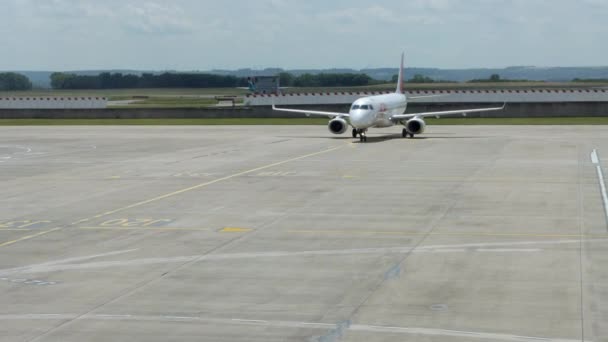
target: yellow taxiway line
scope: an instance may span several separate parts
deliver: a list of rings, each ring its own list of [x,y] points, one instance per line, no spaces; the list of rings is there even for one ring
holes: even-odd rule
[[[343,148],[349,144],[344,144],[342,145],[292,158],[258,167],[226,176],[221,178],[199,184],[186,188],[162,195],[154,197],[150,199],[138,202],[93,216],[89,218],[82,219],[73,223],[74,224],[82,223],[90,220],[99,218],[154,202],[171,197],[194,190],[198,189],[217,183],[255,172],[291,162],[323,154]],[[0,247],[2,247],[14,244],[18,242],[27,240],[53,232],[66,228],[68,225],[51,229],[34,234],[25,236],[20,238],[2,243],[0,243]]]
[[[59,230],[63,228],[64,227],[57,227],[48,230],[33,234],[24,236],[14,240],[9,241],[2,243],[0,243],[0,247],[8,246],[17,243],[21,241],[27,240],[40,236]]]

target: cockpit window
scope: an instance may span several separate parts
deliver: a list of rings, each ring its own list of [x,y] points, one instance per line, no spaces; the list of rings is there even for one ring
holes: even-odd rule
[[[369,108],[371,110],[373,110],[374,109],[372,105],[370,103]]]
[[[359,109],[359,105],[354,105],[350,108],[353,110]]]
[[[368,106],[369,105],[362,105],[361,104],[360,109],[365,110],[369,109]]]

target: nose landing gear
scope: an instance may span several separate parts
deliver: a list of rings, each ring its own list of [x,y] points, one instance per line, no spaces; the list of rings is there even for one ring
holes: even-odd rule
[[[358,129],[357,131],[358,136],[359,134],[360,142],[367,142],[366,130],[362,129]]]

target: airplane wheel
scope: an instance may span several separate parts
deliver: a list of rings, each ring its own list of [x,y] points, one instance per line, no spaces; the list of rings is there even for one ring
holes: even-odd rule
[[[414,138],[414,134],[412,133],[410,133],[410,138],[414,139],[412,138]]]
[[[408,133],[406,129],[404,128],[402,131],[402,137],[405,138],[406,138]]]
[[[366,142],[367,142],[367,136],[363,136],[363,141]]]
[[[352,131],[352,137],[355,138],[356,138],[358,133],[357,130],[358,129],[353,128]]]

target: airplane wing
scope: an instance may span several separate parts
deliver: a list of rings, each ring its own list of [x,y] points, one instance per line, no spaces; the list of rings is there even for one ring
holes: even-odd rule
[[[295,113],[300,113],[308,115],[313,115],[326,116],[331,118],[336,116],[345,117],[349,117],[349,113],[331,112],[322,111],[304,110],[293,109],[281,108],[277,108],[273,103],[272,108],[273,110],[278,111],[288,112]]]
[[[465,115],[468,113],[482,112],[503,110],[506,106],[505,102],[502,107],[485,108],[473,109],[468,109],[445,111],[417,113],[406,114],[394,115],[390,119],[408,119],[416,117],[427,117],[434,116],[439,117],[439,116],[460,114]]]

